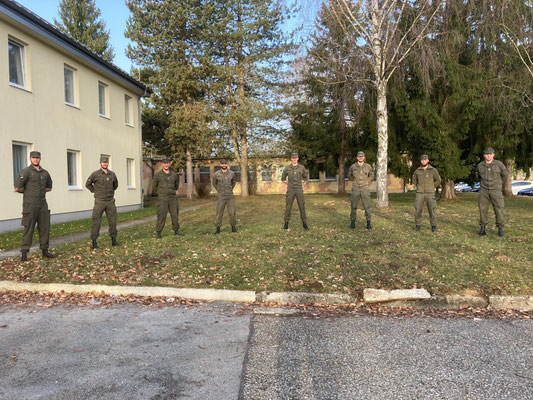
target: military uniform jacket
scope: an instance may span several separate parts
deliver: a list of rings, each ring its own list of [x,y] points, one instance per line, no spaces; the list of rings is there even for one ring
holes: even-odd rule
[[[373,179],[373,172],[372,167],[368,164],[364,162],[361,166],[359,163],[355,163],[350,167],[349,172],[348,179],[353,182],[352,187],[362,188],[369,186]]]
[[[115,190],[118,188],[118,180],[115,173],[110,170],[106,173],[101,169],[93,172],[89,177],[86,183],[86,188],[93,193],[96,200],[109,201],[113,199]]]
[[[283,181],[288,180],[288,190],[292,189],[303,190],[302,180],[307,181],[309,176],[308,172],[304,166],[300,164],[294,166],[291,164],[284,168],[281,179]]]
[[[507,178],[509,174],[508,170],[502,162],[498,160],[494,159],[491,164],[487,164],[485,160],[479,163],[476,168],[476,177],[480,182],[480,188],[488,190],[503,190],[503,185]]]
[[[416,169],[413,178],[413,183],[417,188],[417,193],[422,193],[427,194],[434,193],[435,189],[441,184],[441,178],[437,170],[429,164],[428,164],[425,170],[422,166],[421,166]]]
[[[153,184],[153,193],[157,194],[159,198],[167,198],[175,195],[179,187],[179,174],[170,169],[168,174],[162,170],[156,173],[154,177]]]
[[[24,189],[23,196],[23,204],[30,204],[34,205],[43,204],[46,202],[45,194],[47,189],[52,189],[52,180],[49,173],[41,167],[40,170],[35,169],[32,165],[20,170],[15,186],[18,189]]]
[[[235,180],[235,175],[233,171],[228,168],[225,174],[221,169],[215,172],[213,179],[212,184],[215,189],[220,197],[233,197],[233,189],[236,183]]]

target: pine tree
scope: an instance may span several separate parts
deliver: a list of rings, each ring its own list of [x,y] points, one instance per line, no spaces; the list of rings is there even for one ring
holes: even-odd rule
[[[72,37],[85,45],[90,49],[108,61],[112,61],[114,57],[114,51],[109,42],[109,33],[104,22],[100,19],[100,11],[95,5],[94,0],[61,0],[59,4],[59,14],[60,20],[54,19],[54,24]]]

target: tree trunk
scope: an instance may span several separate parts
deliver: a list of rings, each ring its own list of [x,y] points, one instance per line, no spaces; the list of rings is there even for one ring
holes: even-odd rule
[[[190,200],[194,199],[193,198],[194,189],[193,176],[193,167],[192,156],[189,150],[187,150],[186,155],[186,165],[187,187],[187,198]]]
[[[504,163],[509,173],[508,179],[504,183],[503,193],[505,197],[509,197],[512,196],[512,182],[513,164],[513,160],[511,159],[506,159]]]
[[[340,113],[339,125],[340,143],[340,147],[338,163],[339,168],[338,177],[338,189],[337,193],[342,194],[346,193],[345,186],[345,171],[346,149],[347,145],[346,142],[346,123],[344,109],[345,109],[344,102],[344,94],[342,94]]]
[[[241,135],[241,147],[240,145],[241,151],[240,159],[241,181],[241,196],[245,197],[249,196],[248,179],[248,166],[247,151],[247,147],[246,138]]]
[[[440,200],[456,200],[457,198],[454,187],[454,181],[448,180],[444,180],[442,185],[442,189],[441,193]]]
[[[388,192],[387,188],[388,170],[387,153],[388,155],[388,125],[387,102],[387,82],[384,80],[379,80],[377,87],[377,125],[378,143],[376,177],[376,183],[377,199],[376,206],[379,208],[384,208],[389,206]]]

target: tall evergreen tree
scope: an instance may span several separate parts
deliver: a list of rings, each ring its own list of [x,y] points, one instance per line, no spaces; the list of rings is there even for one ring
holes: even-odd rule
[[[105,22],[100,19],[100,11],[96,6],[94,0],[60,0],[59,7],[59,20],[54,19],[54,24],[75,39],[84,44],[90,49],[108,61],[112,61],[114,57],[114,51],[109,42],[109,32],[106,28]]]

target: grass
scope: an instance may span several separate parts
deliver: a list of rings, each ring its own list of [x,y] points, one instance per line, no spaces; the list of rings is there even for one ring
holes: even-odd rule
[[[0,278],[21,281],[173,286],[178,287],[208,287],[251,290],[329,292],[358,294],[366,287],[391,289],[398,288],[423,287],[435,294],[461,293],[466,291],[482,294],[533,294],[532,242],[533,232],[530,221],[533,214],[532,199],[515,197],[506,201],[506,220],[505,237],[499,238],[493,223],[489,228],[487,237],[477,237],[478,224],[477,193],[459,194],[459,202],[439,202],[437,211],[439,232],[432,233],[424,210],[425,221],[420,232],[414,232],[414,194],[390,194],[391,208],[382,210],[373,209],[373,231],[366,231],[364,221],[364,211],[359,211],[355,230],[349,230],[349,197],[333,195],[305,195],[310,231],[303,231],[295,201],[289,232],[283,231],[284,197],[275,195],[237,198],[238,233],[231,233],[226,214],[221,235],[214,235],[215,206],[210,206],[182,215],[180,221],[185,237],[173,237],[168,220],[161,240],[154,239],[153,223],[139,225],[118,232],[122,247],[112,248],[103,240],[104,249],[92,250],[86,241],[57,247],[58,258],[49,262],[33,254],[25,265],[14,258],[0,263]]]
[[[91,218],[55,224],[51,226],[50,238],[60,237],[79,232],[90,231],[92,222]],[[143,209],[117,214],[117,223],[127,222],[144,218],[156,214],[157,211],[156,206],[157,198],[147,197],[145,200]],[[17,248],[20,244],[22,239],[22,229],[19,230],[0,234],[0,251]],[[187,207],[198,204],[206,200],[201,200],[193,201],[180,198],[179,201],[180,208]],[[37,244],[39,240],[37,228],[34,233],[33,242]],[[102,222],[102,226],[106,226],[108,223],[104,215]],[[210,200],[215,201],[214,198]]]

